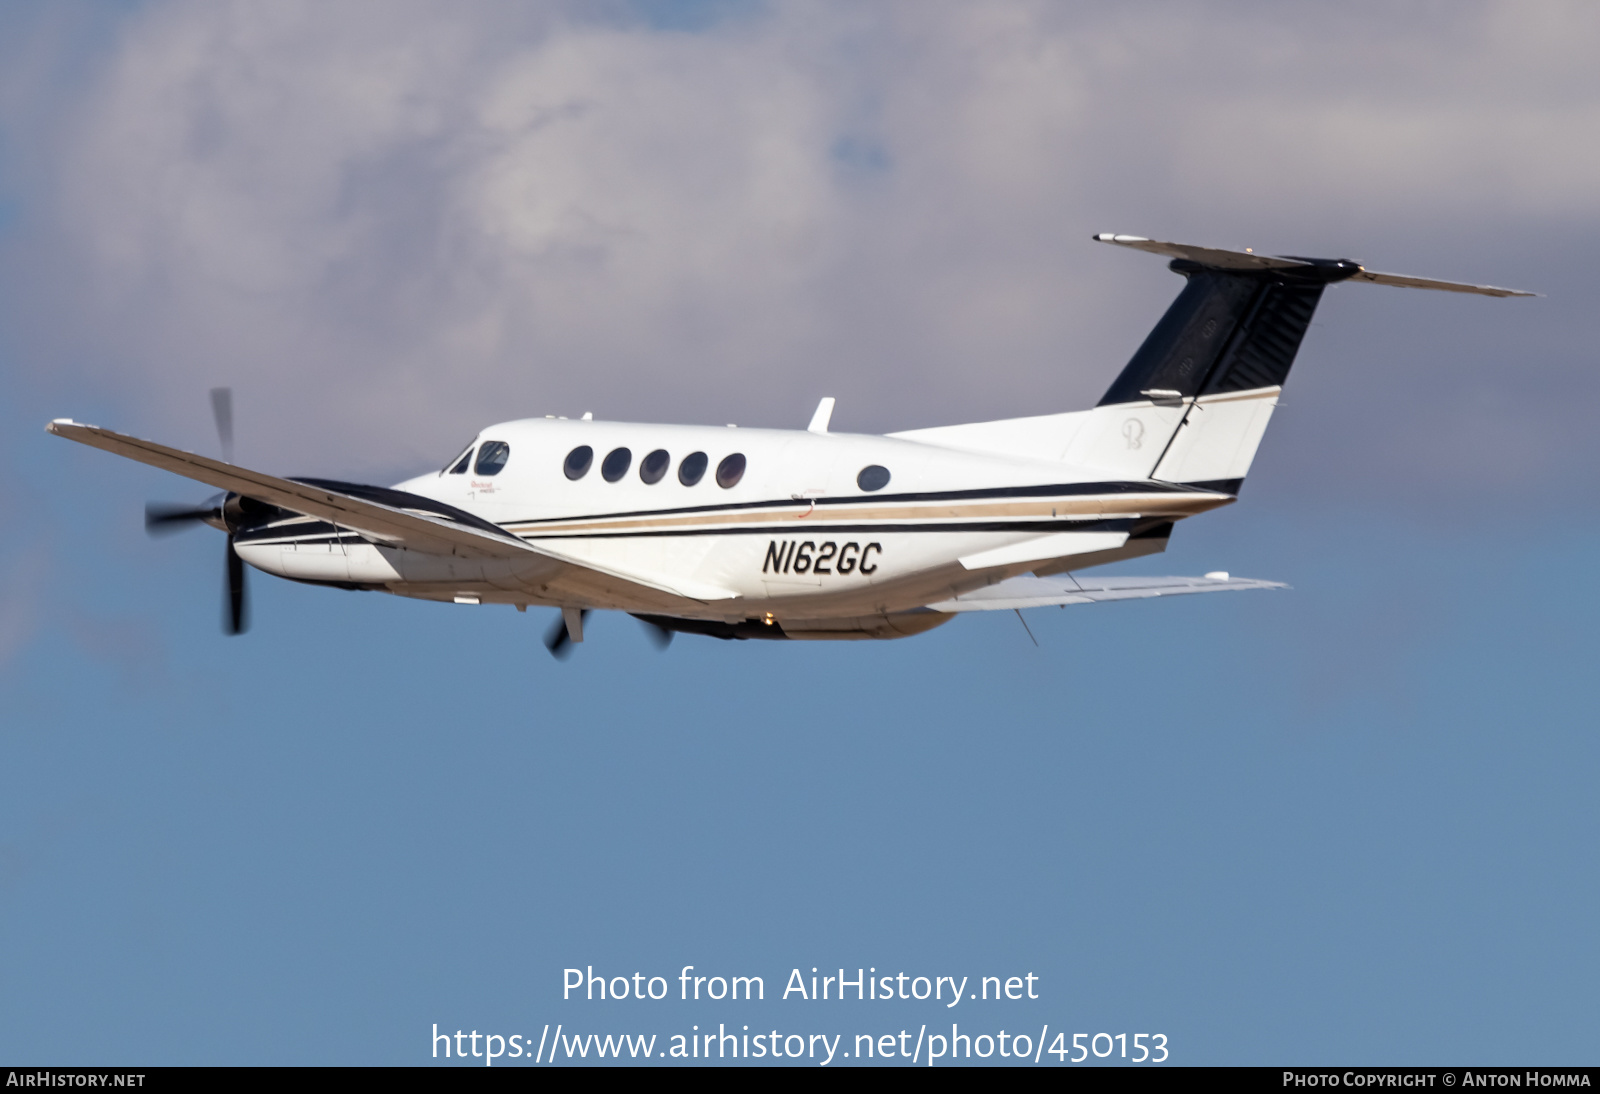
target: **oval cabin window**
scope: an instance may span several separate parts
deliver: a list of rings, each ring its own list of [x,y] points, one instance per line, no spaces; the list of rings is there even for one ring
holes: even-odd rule
[[[620,447],[609,452],[602,464],[602,475],[605,481],[614,483],[620,480],[627,472],[631,464],[631,450],[625,447]]]
[[[745,472],[747,463],[745,455],[741,453],[734,453],[724,458],[718,466],[716,473],[716,481],[719,486],[725,489],[732,488],[741,480]]]
[[[659,482],[664,476],[670,464],[670,455],[666,450],[658,449],[651,452],[641,460],[639,475],[644,483],[652,485]]]
[[[685,457],[681,462],[678,474],[678,478],[681,484],[687,487],[691,487],[697,484],[703,477],[710,462],[706,453],[697,451]]]
[[[585,445],[574,448],[567,456],[564,462],[563,469],[567,479],[575,481],[581,479],[586,475],[592,466],[594,453],[592,447]]]
[[[859,472],[857,479],[858,486],[862,491],[871,492],[880,490],[890,483],[891,475],[888,469],[880,465],[868,465]]]

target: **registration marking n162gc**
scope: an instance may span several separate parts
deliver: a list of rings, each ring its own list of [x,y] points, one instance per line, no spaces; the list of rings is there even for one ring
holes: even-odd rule
[[[881,557],[882,545],[875,542],[863,545],[857,542],[818,541],[769,541],[762,568],[763,573],[786,574],[854,574],[871,575],[879,569],[874,555]]]

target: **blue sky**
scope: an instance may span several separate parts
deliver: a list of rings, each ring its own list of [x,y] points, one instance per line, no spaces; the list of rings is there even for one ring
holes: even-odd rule
[[[1594,638],[1593,260],[1600,160],[1569,138],[1595,117],[1595,17],[1582,7],[1461,5],[1277,16],[1248,5],[1212,6],[1190,26],[1163,8],[893,7],[631,9],[586,22],[561,8],[405,8],[377,29],[368,8],[155,4],[8,16],[0,101],[0,497],[11,516],[0,552],[0,1056],[39,1063],[426,1063],[430,1026],[537,1035],[546,1021],[585,1031],[674,1033],[721,1023],[851,1035],[960,1020],[964,1028],[1167,1033],[1177,1063],[1571,1063],[1596,1056]],[[1089,244],[1104,229],[1298,253],[1340,253],[1398,272],[1512,284],[1548,295],[1509,302],[1350,286],[1328,293],[1239,505],[1187,524],[1142,573],[1232,572],[1289,581],[1293,591],[1031,612],[1037,650],[1012,615],[963,619],[911,641],[851,644],[724,643],[685,636],[658,654],[632,619],[599,616],[578,655],[559,665],[540,646],[545,616],[254,582],[254,626],[244,639],[219,635],[223,544],[207,529],[153,542],[139,528],[143,501],[200,498],[205,489],[45,436],[43,422],[64,414],[210,451],[207,387],[236,387],[240,460],[269,470],[393,480],[440,461],[485,421],[528,412],[803,426],[818,395],[838,394],[840,428],[885,429],[1085,405],[1105,387],[1179,285],[1157,261]],[[1039,977],[1041,998],[986,1010],[774,1000],[791,967]],[[561,1002],[560,971],[571,964],[675,977],[682,965],[766,978],[769,1001],[749,1006]],[[1252,65],[1189,81],[1213,34],[1230,36]],[[1351,77],[1284,84],[1291,70]]]

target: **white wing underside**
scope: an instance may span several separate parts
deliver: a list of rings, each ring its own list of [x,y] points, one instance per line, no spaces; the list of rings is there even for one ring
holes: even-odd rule
[[[1242,578],[1172,577],[1106,577],[1087,579],[1023,575],[951,599],[927,605],[931,609],[946,613],[993,610],[1009,610],[1216,592],[1288,588],[1284,583]]]

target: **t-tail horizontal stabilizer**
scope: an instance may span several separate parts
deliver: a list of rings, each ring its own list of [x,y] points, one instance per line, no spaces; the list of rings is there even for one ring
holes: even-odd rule
[[[951,599],[927,605],[932,610],[946,613],[993,610],[1009,610],[1213,592],[1288,588],[1284,583],[1232,577],[1223,572],[1202,577],[1116,577],[1077,579],[1067,576],[1042,578],[1030,575],[1015,577]]]
[[[1370,271],[1360,264],[1347,259],[1315,259],[1296,256],[1276,256],[1258,255],[1250,251],[1235,251],[1152,240],[1142,237],[1102,232],[1094,236],[1095,240],[1134,248],[1215,269],[1276,271],[1325,272],[1319,281],[1353,280],[1390,285],[1502,297],[1531,297],[1539,294],[1520,290]]]

